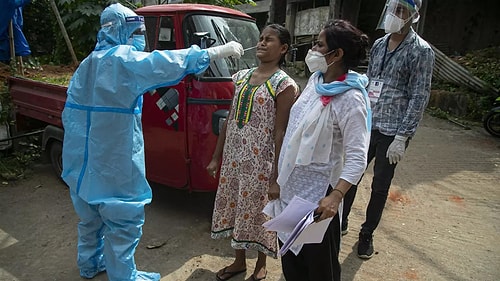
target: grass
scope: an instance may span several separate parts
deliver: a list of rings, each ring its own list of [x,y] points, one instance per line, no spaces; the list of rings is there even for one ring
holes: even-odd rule
[[[36,74],[29,77],[31,79],[51,84],[54,84],[63,86],[67,86],[69,83],[72,76],[72,72],[71,74],[63,74],[59,76],[47,76],[42,74],[44,73],[39,73],[41,74]]]

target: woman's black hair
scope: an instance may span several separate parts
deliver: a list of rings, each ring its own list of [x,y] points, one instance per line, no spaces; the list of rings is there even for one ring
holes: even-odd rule
[[[277,34],[281,44],[287,44],[288,46],[287,52],[286,52],[282,55],[280,59],[279,64],[280,67],[285,65],[285,58],[286,54],[290,48],[291,44],[291,37],[289,31],[283,26],[279,24],[270,24],[266,26],[263,28],[271,28],[276,31]]]
[[[343,51],[343,63],[346,70],[354,68],[358,66],[361,60],[364,60],[367,56],[367,50],[369,45],[368,40],[369,40],[368,36],[350,23],[349,21],[337,19],[329,21],[324,27],[326,41],[329,51],[341,48]]]

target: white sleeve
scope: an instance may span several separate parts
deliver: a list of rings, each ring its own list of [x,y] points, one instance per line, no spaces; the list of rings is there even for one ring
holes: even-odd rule
[[[340,130],[343,137],[344,159],[344,166],[339,177],[354,185],[358,183],[366,168],[367,164],[367,156],[370,138],[370,133],[368,129],[367,116],[367,108],[366,101],[362,93],[357,90],[352,90],[344,94],[344,98],[349,102],[343,107],[343,113],[342,117],[339,121]]]

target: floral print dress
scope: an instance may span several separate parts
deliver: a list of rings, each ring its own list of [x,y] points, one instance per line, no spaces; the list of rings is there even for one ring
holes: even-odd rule
[[[260,85],[250,85],[249,81],[255,68],[240,71],[232,77],[235,84],[235,95],[233,99],[231,111],[227,121],[227,128],[219,184],[215,200],[212,222],[212,238],[222,238],[232,236],[231,246],[236,249],[253,249],[275,258],[277,257],[277,238],[276,233],[266,231],[262,224],[270,218],[261,212],[268,201],[267,193],[275,156],[274,135],[275,118],[276,112],[275,102],[278,95],[289,86],[297,87],[296,83],[283,70],[278,70],[264,83]]]

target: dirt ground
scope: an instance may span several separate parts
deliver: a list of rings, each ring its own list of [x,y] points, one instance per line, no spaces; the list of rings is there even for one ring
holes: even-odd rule
[[[450,122],[426,115],[402,162],[398,166],[381,224],[375,233],[374,244],[376,253],[372,259],[364,261],[356,257],[357,236],[369,195],[372,174],[369,168],[359,188],[350,219],[350,231],[342,240],[341,258],[343,281],[370,280],[472,280],[489,281],[500,280],[500,219],[498,215],[500,207],[500,140],[489,136],[480,126],[467,130]],[[55,175],[47,159],[42,159],[28,175],[27,179],[14,182],[0,181],[0,281],[81,281],[76,264],[77,218],[72,207],[67,188]],[[137,269],[162,273],[162,281],[215,280],[214,273],[232,261],[233,255],[229,240],[212,240],[209,234],[214,193],[191,193],[153,184],[153,203],[147,206],[144,233],[136,253]],[[284,281],[279,260],[269,259],[267,281]],[[247,274],[230,279],[236,281],[247,280],[252,272],[257,255],[250,251]],[[100,281],[108,280],[105,273],[93,279]]]
[[[359,189],[351,217],[350,232],[343,238],[341,254],[343,280],[500,280],[500,220],[498,215],[500,207],[500,140],[487,135],[482,128],[475,127],[467,131],[449,122],[426,115],[416,137],[411,143],[405,159],[398,167],[382,221],[375,234],[374,242],[376,253],[372,259],[364,261],[356,257],[357,234],[369,196],[370,168],[365,176]],[[55,176],[47,160],[37,163],[26,180],[14,182],[2,182],[0,188],[0,281],[60,280],[65,281],[80,280],[76,263],[77,218],[72,207],[67,189]],[[162,280],[215,280],[214,273],[232,261],[233,253],[228,240],[212,240],[208,234],[214,193],[191,193],[153,185],[154,196],[153,203],[147,206],[144,233],[136,253],[138,269],[161,272]],[[268,281],[283,281],[279,260],[268,261]],[[256,258],[255,253],[249,252],[248,273],[231,280],[245,280],[250,277]],[[94,280],[107,280],[106,274],[100,274]]]

